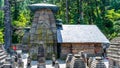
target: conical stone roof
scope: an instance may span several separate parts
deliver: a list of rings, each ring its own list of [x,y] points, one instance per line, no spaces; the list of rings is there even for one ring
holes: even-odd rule
[[[74,55],[74,57],[72,59],[70,66],[70,68],[86,68],[85,62],[83,60],[80,56],[81,55]]]
[[[7,53],[0,47],[0,62],[5,62],[6,56],[7,58]]]
[[[105,64],[101,61],[103,60],[93,60],[92,64],[91,62],[91,67],[89,68],[106,68]]]
[[[111,40],[111,44],[107,51],[108,54],[107,54],[109,58],[115,61],[116,61],[120,62],[120,37],[117,37]]]

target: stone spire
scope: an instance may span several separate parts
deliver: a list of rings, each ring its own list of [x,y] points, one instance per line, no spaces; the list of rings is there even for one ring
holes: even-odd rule
[[[34,47],[37,45],[36,49],[37,47],[38,49],[38,55],[39,57],[37,58],[38,62],[38,67],[39,67],[43,66],[41,67],[45,68],[45,57],[47,53],[46,53],[48,43],[49,44],[53,44],[53,48],[50,49],[54,49],[52,50],[56,51],[56,46],[55,48],[56,44],[55,45],[57,37],[56,35],[57,35],[56,21],[54,16],[54,12],[55,14],[58,10],[58,7],[55,5],[42,3],[40,4],[33,4],[28,7],[32,10],[31,11],[35,12],[34,13],[34,16],[30,32],[30,45]],[[40,51],[40,49],[42,49],[45,51]],[[40,56],[41,55],[43,56]]]

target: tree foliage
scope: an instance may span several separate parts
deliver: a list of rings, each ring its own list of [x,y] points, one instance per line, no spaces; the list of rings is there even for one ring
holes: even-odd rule
[[[13,29],[12,38],[12,43],[20,43],[22,39],[24,27],[25,27],[29,26],[30,22],[30,11],[28,9],[28,4],[31,2],[28,0],[13,0],[9,2],[11,3],[11,4],[12,18],[12,25]]]
[[[23,13],[19,13],[21,14],[19,15],[17,20],[15,20],[12,22],[13,26],[18,27],[26,27],[26,26],[28,22],[27,18],[26,17]]]
[[[111,39],[117,36],[118,33],[120,33],[120,8],[119,3],[120,5],[120,0],[10,0],[11,5],[12,17],[12,26],[15,27],[22,27],[30,26],[31,21],[32,19],[30,11],[27,6],[34,3],[42,3],[46,1],[47,3],[56,4],[58,7],[59,5],[59,10],[57,14],[56,13],[56,18],[61,19],[62,19],[64,25],[65,24],[92,24],[97,25],[106,36],[110,39]],[[18,30],[13,30],[13,41],[16,42],[20,42],[20,40],[19,40],[23,33],[22,34],[23,29],[22,31]],[[3,29],[3,11],[0,11],[0,29]],[[0,0],[0,6],[3,6],[4,4],[4,0]],[[14,41],[17,39],[18,39],[18,41]],[[22,33],[19,33],[20,32]]]
[[[1,29],[0,32],[0,43],[1,45],[4,41],[3,40],[3,34]]]
[[[4,25],[3,24],[4,20],[3,22],[4,14],[3,10],[0,10],[0,43],[3,43],[4,42],[3,37],[4,36],[3,33],[3,27]],[[0,8],[2,8],[4,4],[4,0],[0,0]]]

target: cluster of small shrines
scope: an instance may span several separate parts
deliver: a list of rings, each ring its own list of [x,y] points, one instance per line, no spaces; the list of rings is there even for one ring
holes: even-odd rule
[[[30,60],[37,60],[38,62],[38,68],[46,68],[45,65],[46,65],[45,62],[46,59],[52,59],[53,61],[53,63],[52,64],[56,67],[54,68],[59,68],[59,63],[55,60],[58,58],[62,59],[66,59],[66,68],[87,68],[85,67],[93,68],[97,68],[97,64],[99,65],[98,67],[103,68],[107,68],[101,60],[103,59],[101,58],[106,58],[107,56],[107,50],[110,44],[110,42],[109,41],[99,29],[96,25],[71,25],[65,24],[63,25],[61,20],[55,18],[55,13],[57,13],[58,9],[60,8],[55,5],[49,4],[45,4],[41,3],[43,4],[33,4],[29,6],[29,7],[34,14],[33,20],[32,24],[30,28],[26,28],[26,30],[23,37],[22,48],[23,52],[29,52],[30,57],[31,59],[27,61],[30,62]],[[92,58],[97,56],[97,60],[93,62]],[[30,65],[30,63],[27,64]],[[52,56],[53,55],[55,56]]]
[[[24,62],[22,60],[21,54],[17,53],[13,53],[15,54],[10,56],[6,51],[3,46],[2,44],[0,47],[0,68],[14,68],[19,67],[23,68],[24,66]]]

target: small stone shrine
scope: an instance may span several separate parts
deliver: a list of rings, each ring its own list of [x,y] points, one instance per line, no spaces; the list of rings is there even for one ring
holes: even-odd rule
[[[68,54],[66,60],[66,68],[70,68],[70,64],[73,56],[72,54]]]
[[[86,68],[85,62],[83,60],[79,54],[75,54],[71,61],[70,66],[70,68]]]
[[[2,46],[4,45],[0,45],[0,63],[6,62],[5,61],[5,60],[7,57],[8,56],[6,52],[3,48]]]
[[[102,57],[96,57],[96,60],[93,60],[91,64],[91,67],[89,68],[107,68],[101,58]]]
[[[107,54],[110,62],[108,63],[110,63],[109,68],[113,68],[116,67],[120,68],[120,36],[118,37],[117,37],[111,40],[111,44],[107,51]]]

